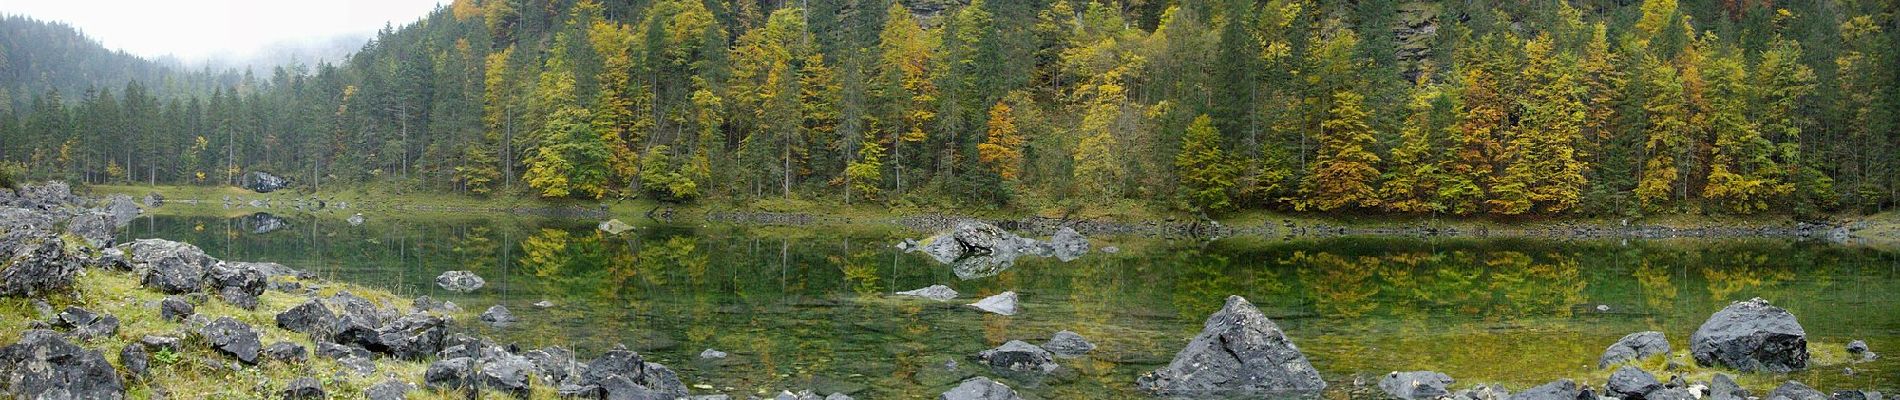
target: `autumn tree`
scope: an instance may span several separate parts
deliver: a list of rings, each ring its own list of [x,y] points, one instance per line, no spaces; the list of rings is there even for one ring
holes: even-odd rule
[[[1440,113],[1441,109],[1448,109],[1448,101],[1442,87],[1431,83],[1431,74],[1429,68],[1417,77],[1406,107],[1407,113],[1400,132],[1399,143],[1391,152],[1388,167],[1380,187],[1380,204],[1385,210],[1403,213],[1423,213],[1440,211],[1443,207],[1437,196],[1440,183],[1443,179],[1444,158],[1439,153],[1445,144],[1446,134],[1455,132],[1448,117]]]
[[[1004,102],[999,101],[989,109],[986,140],[978,146],[979,160],[1004,181],[1012,182],[1018,179],[1023,159],[1022,148],[1024,140],[1016,125],[1010,106]]]
[[[1553,54],[1553,38],[1546,33],[1526,43],[1525,51],[1526,65],[1521,74],[1527,94],[1519,101],[1522,114],[1518,128],[1506,146],[1503,157],[1509,160],[1488,203],[1494,212],[1507,215],[1523,214],[1534,210],[1546,213],[1560,213],[1577,207],[1586,183],[1583,175],[1584,165],[1576,156],[1575,141],[1581,137],[1588,110],[1582,102],[1583,88],[1576,77],[1575,58],[1568,54]]]
[[[1802,106],[1816,88],[1816,77],[1813,69],[1800,63],[1803,51],[1801,45],[1793,40],[1777,39],[1762,53],[1755,78],[1750,80],[1757,86],[1753,92],[1756,97],[1752,114],[1757,117],[1760,133],[1774,144],[1774,162],[1786,171],[1784,175],[1791,185],[1790,199],[1795,213],[1812,216],[1832,203],[1834,195],[1833,180],[1818,169],[1821,161],[1805,153],[1804,143],[1810,139],[1803,127],[1811,124]]]
[[[1184,134],[1182,148],[1175,158],[1174,163],[1185,198],[1194,210],[1206,213],[1222,211],[1233,207],[1229,194],[1236,183],[1237,167],[1223,149],[1222,136],[1208,115],[1203,114],[1196,118]]]
[[[1302,188],[1307,207],[1328,211],[1346,207],[1371,207],[1379,205],[1379,198],[1375,186],[1380,175],[1377,165],[1381,160],[1374,150],[1377,142],[1365,105],[1364,95],[1359,93],[1355,68],[1343,66],[1357,62],[1343,59],[1351,56],[1358,45],[1357,33],[1341,29],[1314,49],[1320,62],[1334,67],[1323,69],[1324,73],[1340,75],[1330,78],[1344,81],[1329,85],[1333,91],[1328,94],[1318,136],[1319,147],[1310,171]]]
[[[1686,184],[1681,177],[1679,160],[1688,150],[1688,143],[1691,130],[1688,119],[1687,100],[1682,79],[1674,67],[1667,63],[1654,60],[1649,60],[1643,71],[1645,84],[1648,89],[1643,107],[1648,121],[1644,129],[1644,149],[1647,153],[1635,192],[1640,201],[1646,206],[1654,208],[1684,198],[1686,194]]]

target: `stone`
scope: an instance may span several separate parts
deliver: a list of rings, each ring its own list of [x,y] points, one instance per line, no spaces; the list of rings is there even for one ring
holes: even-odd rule
[[[1767,397],[1767,399],[1775,400],[1779,399],[1796,400],[1831,400],[1828,395],[1797,381],[1787,381],[1772,391]]]
[[[952,266],[953,271],[960,279],[967,280],[991,276],[1013,267],[1015,260],[1025,255],[1031,255],[1039,250],[1038,242],[1031,239],[1023,238],[990,224],[972,220],[958,221],[953,228],[939,233],[925,240],[913,249],[921,251],[939,263]]]
[[[1644,400],[1697,400],[1697,397],[1685,388],[1664,388],[1651,392],[1643,397]]]
[[[1835,400],[1882,400],[1883,397],[1880,392],[1869,390],[1841,390],[1833,392],[1832,397]]]
[[[1747,301],[1734,303],[1711,316],[1691,337],[1691,351],[1698,364],[1706,366],[1724,366],[1747,372],[1765,372],[1784,373],[1806,369],[1809,357],[1805,332],[1793,315],[1784,309],[1770,305],[1766,300],[1757,298]]]
[[[956,298],[958,294],[955,290],[943,285],[934,285],[927,287],[913,290],[897,292],[896,295],[904,296],[919,297],[939,301],[947,301]]]
[[[1846,345],[1845,349],[1851,354],[1859,355],[1868,352],[1870,349],[1864,340],[1853,340]]]
[[[478,384],[485,388],[511,394],[518,398],[526,398],[530,391],[530,377],[535,368],[533,364],[528,358],[503,351],[495,351],[479,360],[479,369],[476,376]]]
[[[366,222],[366,218],[360,213],[356,213],[346,219],[346,222],[351,226],[360,226]]]
[[[1002,293],[984,298],[975,303],[969,305],[971,306],[992,313],[1008,316],[1013,316],[1018,312],[1017,301],[1017,294],[1013,291],[1007,291]]]
[[[1708,393],[1706,397],[1711,400],[1746,400],[1751,397],[1750,393],[1744,388],[1740,387],[1728,374],[1716,373],[1711,382]]]
[[[180,339],[168,336],[146,335],[139,340],[138,344],[143,345],[149,352],[170,352],[177,353],[180,349],[179,345]]]
[[[114,225],[113,217],[104,213],[87,213],[74,216],[68,219],[65,226],[66,232],[82,239],[89,245],[95,248],[105,248],[113,245],[118,227]]]
[[[1654,331],[1648,331],[1629,334],[1623,337],[1606,349],[1599,358],[1598,369],[1604,369],[1613,364],[1644,359],[1651,356],[1667,354],[1670,350],[1670,346],[1662,333]]]
[[[263,349],[263,354],[269,358],[288,363],[300,363],[306,360],[308,356],[305,347],[289,342],[277,342]]]
[[[1080,335],[1072,331],[1064,330],[1056,333],[1040,347],[1060,357],[1077,357],[1085,354],[1095,349],[1096,345],[1088,341]]]
[[[473,387],[474,360],[466,357],[453,358],[434,361],[426,368],[424,376],[425,383],[428,387],[443,389],[465,389]]]
[[[135,202],[129,195],[121,194],[113,194],[106,197],[103,210],[107,215],[111,217],[111,224],[115,227],[123,227],[129,225],[142,211]]]
[[[268,193],[288,187],[290,183],[287,179],[264,171],[254,171],[243,176],[241,180],[242,187],[260,193]]]
[[[1479,384],[1452,394],[1449,398],[1452,400],[1505,400],[1510,398],[1510,393],[1501,387],[1493,385]]]
[[[1447,388],[1454,380],[1445,374],[1431,371],[1421,371],[1399,372],[1395,371],[1388,374],[1378,383],[1380,389],[1393,398],[1405,400],[1429,400],[1449,395]]]
[[[190,244],[159,239],[143,239],[132,242],[126,248],[133,269],[141,274],[141,285],[168,294],[181,294],[197,292],[204,287],[205,277],[209,269],[219,261],[207,255],[199,248]]]
[[[995,369],[1003,371],[1047,373],[1055,371],[1060,366],[1055,363],[1051,352],[1019,340],[1012,340],[998,347],[980,352],[977,357]]]
[[[634,227],[617,219],[611,219],[600,223],[599,222],[598,229],[611,235],[618,235],[627,231],[634,229]]]
[[[710,348],[707,348],[700,353],[699,358],[704,359],[722,359],[727,357],[728,353]]]
[[[469,271],[461,270],[455,271],[446,271],[439,275],[436,279],[438,286],[446,290],[464,293],[479,289],[485,285],[485,281],[480,277]]]
[[[142,378],[149,372],[150,356],[144,345],[137,343],[131,343],[122,347],[119,356],[120,364],[130,376]]]
[[[323,390],[319,381],[310,377],[301,377],[290,382],[282,393],[284,399],[321,399],[325,398],[325,391]]]
[[[412,301],[412,308],[417,311],[433,312],[456,313],[461,312],[461,308],[452,302],[448,301],[438,301],[426,295],[424,296],[419,296]]]
[[[408,393],[417,389],[414,385],[395,379],[390,379],[374,385],[365,390],[364,395],[368,400],[402,400],[406,399]]]
[[[317,342],[315,354],[320,357],[332,359],[340,359],[350,357],[369,357],[371,354],[368,350],[357,346],[351,346],[334,343],[320,341]]]
[[[505,306],[497,304],[489,308],[480,315],[480,320],[492,326],[499,327],[507,326],[513,323],[518,322],[518,318],[513,315]]]
[[[657,393],[668,399],[684,396],[688,393],[684,384],[680,382],[676,374],[665,366],[655,363],[645,362],[637,353],[620,348],[609,351],[586,365],[581,371],[579,382],[580,386],[596,386],[608,392],[611,398],[613,390],[608,379],[616,376],[628,379],[630,383]]]
[[[31,297],[54,293],[69,291],[73,286],[76,274],[83,266],[81,260],[67,252],[60,239],[52,236],[44,236],[31,243],[17,244],[12,253],[5,255],[0,268],[0,297]]]
[[[560,346],[552,346],[523,353],[534,365],[537,373],[543,382],[559,382],[566,381],[568,377],[578,375],[579,364],[575,360],[572,351]]]
[[[216,351],[233,357],[246,364],[253,365],[257,364],[259,352],[262,346],[257,333],[248,325],[240,322],[230,317],[220,317],[204,327],[199,332]]]
[[[264,234],[289,228],[292,225],[285,219],[266,212],[259,212],[247,215],[238,219],[239,225],[242,229],[250,231],[253,234]]]
[[[157,192],[150,192],[142,198],[142,203],[148,207],[158,207],[163,205],[165,201],[165,197]]]
[[[209,269],[205,278],[206,282],[221,299],[228,303],[247,310],[255,309],[257,302],[257,297],[262,295],[267,288],[267,282],[265,274],[253,265],[241,263],[221,263],[213,264]]]
[[[1573,381],[1568,379],[1563,379],[1535,387],[1510,396],[1508,400],[1575,400],[1586,399],[1582,395],[1586,392]],[[1596,397],[1589,397],[1590,400]]]
[[[422,313],[412,313],[399,318],[378,330],[375,341],[364,346],[367,350],[388,354],[402,359],[419,360],[433,355],[444,347],[443,340],[447,334],[447,321],[442,318]]]
[[[159,302],[161,320],[176,322],[180,322],[192,315],[195,314],[195,306],[181,298],[176,296],[168,296]]]
[[[275,322],[278,327],[295,332],[323,336],[327,335],[337,322],[337,317],[321,301],[313,299],[276,315]]]
[[[57,332],[37,329],[24,332],[16,343],[0,348],[0,382],[6,382],[0,397],[24,399],[125,399],[125,386],[118,373],[102,354],[95,350],[88,350],[68,342]]]
[[[120,322],[114,315],[100,315],[79,307],[69,306],[68,308],[56,315],[52,322],[51,326],[69,330],[80,339],[89,339],[107,336],[117,333]]]
[[[374,360],[368,356],[360,355],[351,355],[337,360],[338,364],[344,367],[348,370],[360,376],[368,376],[372,374],[376,371],[376,366]]]
[[[1638,400],[1642,399],[1651,392],[1662,389],[1663,385],[1651,374],[1637,367],[1625,365],[1615,370],[1605,383],[1605,394],[1617,398],[1631,400]]]
[[[1063,227],[1052,236],[1048,243],[1052,250],[1053,255],[1060,260],[1066,262],[1075,260],[1086,254],[1090,248],[1088,239],[1070,227]]]
[[[1326,383],[1298,349],[1276,325],[1245,299],[1239,296],[1229,296],[1223,308],[1208,317],[1201,332],[1167,366],[1139,377],[1136,386],[1147,392],[1163,395],[1289,394],[1317,392],[1326,388]]]
[[[957,386],[941,394],[938,400],[1023,400],[1019,394],[1008,386],[985,377],[975,377],[962,382]]]
[[[548,300],[542,300],[531,304],[535,307],[543,309],[551,308],[555,306],[555,304]]]

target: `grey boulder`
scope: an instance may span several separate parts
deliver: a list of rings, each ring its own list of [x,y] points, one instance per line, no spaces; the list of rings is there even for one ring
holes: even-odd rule
[[[462,270],[444,272],[437,277],[435,281],[438,286],[446,290],[457,292],[468,292],[482,288],[485,284],[485,280],[470,271]]]
[[[1201,332],[1167,366],[1139,377],[1136,384],[1142,390],[1163,395],[1224,395],[1293,394],[1317,392],[1325,388],[1326,384],[1305,357],[1277,326],[1249,302],[1240,296],[1229,296],[1224,307],[1207,319]]]
[[[184,320],[195,313],[195,306],[179,297],[173,296],[168,296],[159,302],[161,320],[179,322]]]
[[[969,305],[984,311],[1007,316],[1015,315],[1018,311],[1017,303],[1018,295],[1013,291],[1008,291],[985,298]]]
[[[1749,392],[1745,389],[1739,386],[1728,374],[1716,373],[1712,380],[1705,397],[1711,400],[1745,400],[1751,397]]]
[[[267,287],[266,275],[252,264],[244,263],[220,263],[211,265],[205,278],[215,293],[226,302],[244,309],[255,309],[257,302],[257,297],[262,295]]]
[[[1663,385],[1651,374],[1639,368],[1625,365],[1615,370],[1605,383],[1605,394],[1616,398],[1633,400],[1642,399],[1652,392],[1662,389]]]
[[[216,351],[233,357],[246,364],[256,365],[262,345],[256,332],[248,325],[240,322],[230,317],[219,317],[198,331]]]
[[[1829,396],[1822,392],[1797,381],[1787,381],[1772,391],[1766,399],[1775,400],[1785,399],[1790,400],[1830,400]]]
[[[913,290],[897,292],[896,294],[902,296],[919,297],[939,301],[947,301],[956,298],[958,294],[955,290],[943,285],[934,285],[927,287]]]
[[[288,363],[300,363],[306,360],[308,356],[306,348],[300,345],[288,342],[278,342],[266,347],[262,350],[263,354],[269,358]]]
[[[1019,340],[1012,340],[998,347],[980,352],[977,357],[993,368],[1002,371],[1047,373],[1055,371],[1060,366],[1054,362],[1052,353],[1044,349]]]
[[[137,343],[131,343],[122,347],[119,355],[120,365],[123,366],[128,374],[136,378],[142,378],[149,372],[150,356],[144,345]]]
[[[207,255],[199,248],[190,244],[159,239],[142,239],[130,243],[126,248],[132,268],[142,275],[141,284],[167,294],[182,294],[196,292],[204,287],[205,277],[209,269],[219,261]]]
[[[416,389],[414,385],[399,380],[391,379],[374,385],[364,391],[364,395],[367,399],[374,400],[402,400],[406,399],[408,393]]]
[[[66,291],[72,288],[76,274],[83,266],[81,260],[68,253],[59,237],[43,236],[36,243],[16,244],[12,254],[5,255],[5,259],[0,261],[5,266],[0,268],[0,297],[26,297]]]
[[[337,317],[321,301],[313,299],[276,315],[275,322],[278,327],[295,332],[309,334],[325,335],[336,323]]]
[[[1095,349],[1096,345],[1090,342],[1080,335],[1072,331],[1064,330],[1056,333],[1040,347],[1060,357],[1075,357],[1083,355]]]
[[[1008,386],[985,377],[976,377],[964,381],[957,386],[941,394],[938,400],[1021,400],[1022,398],[1017,392]]]
[[[509,325],[518,322],[518,318],[513,315],[505,306],[497,304],[487,309],[479,316],[480,320],[492,326],[501,327]]]
[[[1404,400],[1423,400],[1436,399],[1448,395],[1447,386],[1454,382],[1452,378],[1442,373],[1427,371],[1419,371],[1399,372],[1395,371],[1388,374],[1379,382],[1379,386],[1382,391],[1391,397]]]
[[[0,348],[0,379],[4,379],[4,397],[24,399],[123,399],[125,395],[124,383],[115,369],[100,352],[82,348],[68,342],[57,332],[46,330],[27,330],[17,343]]]
[[[1670,346],[1662,333],[1654,331],[1647,331],[1629,334],[1623,337],[1606,349],[1599,358],[1598,368],[1603,369],[1613,364],[1643,359],[1655,355],[1668,354]]]
[[[1714,314],[1691,336],[1691,351],[1698,364],[1706,366],[1725,366],[1747,372],[1765,372],[1784,373],[1806,369],[1809,358],[1805,331],[1793,315],[1784,309],[1770,305],[1766,300],[1757,298],[1747,301],[1734,303]]]
[[[1534,387],[1508,397],[1511,400],[1579,400],[1585,391],[1573,381],[1568,379],[1563,379],[1535,387]]]
[[[322,388],[320,382],[313,378],[309,377],[303,377],[294,380],[287,385],[286,389],[282,393],[284,399],[320,399],[325,398],[325,392]]]

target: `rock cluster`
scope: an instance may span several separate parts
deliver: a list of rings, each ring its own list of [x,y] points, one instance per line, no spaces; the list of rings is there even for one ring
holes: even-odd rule
[[[961,220],[952,228],[920,241],[906,241],[898,246],[906,251],[920,251],[941,263],[952,266],[953,270],[960,279],[968,280],[994,275],[1012,267],[1017,259],[1025,256],[1052,257],[1064,261],[1072,261],[1087,253],[1090,247],[1089,240],[1073,229],[1061,228],[1047,242],[1019,236],[994,225],[974,220]]]

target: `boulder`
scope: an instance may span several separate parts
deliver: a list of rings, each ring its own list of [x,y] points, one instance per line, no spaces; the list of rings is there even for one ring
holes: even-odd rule
[[[390,379],[374,385],[365,390],[364,397],[370,400],[405,400],[408,393],[415,390],[415,386],[400,380]]]
[[[363,346],[372,351],[388,354],[399,358],[415,360],[428,357],[443,349],[442,340],[447,334],[447,321],[442,318],[421,313],[413,313],[397,319],[377,331],[376,341]]]
[[[728,353],[711,348],[707,348],[700,353],[699,358],[707,360],[718,359],[722,359],[727,357]]]
[[[1623,337],[1606,349],[1599,358],[1598,369],[1604,369],[1613,364],[1643,359],[1655,355],[1667,354],[1670,349],[1669,344],[1661,332],[1649,331],[1629,334]]]
[[[289,342],[277,342],[263,349],[263,354],[269,358],[288,363],[300,363],[306,360],[308,356],[305,347]]]
[[[459,357],[434,361],[425,369],[424,380],[426,385],[433,388],[446,389],[465,389],[473,387],[474,360],[466,357]]]
[[[1203,330],[1165,367],[1137,378],[1137,386],[1143,390],[1162,395],[1194,395],[1289,394],[1317,392],[1325,388],[1326,384],[1300,351],[1276,325],[1245,299],[1239,296],[1229,296],[1224,307],[1206,320]]]
[[[1449,396],[1449,400],[1506,400],[1510,398],[1510,393],[1501,387],[1483,384],[1479,384],[1469,388],[1461,390]]]
[[[518,318],[513,315],[505,306],[498,304],[489,308],[480,315],[480,320],[492,326],[499,327],[506,326],[518,321]]]
[[[1709,387],[1708,393],[1705,397],[1711,400],[1746,400],[1751,397],[1750,393],[1745,389],[1739,386],[1728,374],[1716,373],[1713,378]]]
[[[556,305],[554,303],[548,300],[542,300],[531,304],[535,307],[544,309],[553,307]]]
[[[597,228],[601,231],[613,235],[618,235],[627,231],[634,229],[634,227],[617,219],[611,219],[600,223]]]
[[[276,315],[275,322],[278,327],[295,332],[322,336],[327,335],[329,330],[335,326],[337,318],[321,301],[313,299]]]
[[[351,357],[369,357],[371,354],[368,350],[358,346],[353,346],[321,341],[317,341],[315,354],[320,357],[332,359],[341,359]]]
[[[126,246],[132,268],[142,276],[141,285],[168,294],[182,294],[196,292],[204,287],[205,276],[210,268],[219,261],[205,254],[200,248],[189,244],[159,239],[142,239],[133,242]]]
[[[291,226],[289,222],[283,218],[264,212],[259,212],[244,216],[239,218],[239,226],[253,234],[264,234],[288,228]]]
[[[158,207],[164,205],[165,199],[162,194],[155,192],[150,192],[142,198],[142,203],[147,207]]]
[[[239,263],[221,263],[213,264],[209,269],[206,278],[207,283],[218,296],[226,302],[243,309],[255,309],[257,302],[257,296],[261,296],[267,287],[267,281],[264,273],[251,264]]]
[[[1699,398],[1688,389],[1684,388],[1664,388],[1651,392],[1644,396],[1644,400],[1696,400]]]
[[[1017,294],[1012,291],[1007,291],[1002,293],[984,298],[975,303],[969,305],[987,312],[1008,316],[1014,315],[1018,312],[1017,303]]]
[[[354,355],[341,358],[337,360],[339,365],[359,376],[371,376],[376,370],[376,366],[374,360],[368,356]]]
[[[173,296],[168,296],[159,302],[161,318],[166,321],[180,322],[187,318],[195,313],[195,307],[190,303],[179,297]]]
[[[112,315],[100,315],[79,307],[71,306],[55,316],[51,325],[55,327],[68,330],[81,339],[88,339],[107,336],[117,333],[120,321]]]
[[[897,292],[896,295],[904,296],[919,297],[939,301],[947,301],[956,298],[958,294],[955,290],[943,285],[934,285],[927,287],[913,290]]]
[[[522,354],[534,364],[536,372],[543,382],[559,382],[566,381],[568,377],[578,375],[579,364],[575,360],[572,351],[560,346],[551,346],[546,348],[528,351]]]
[[[360,213],[356,213],[346,219],[346,222],[351,226],[360,226],[367,221],[364,216]]]
[[[68,342],[57,332],[46,330],[27,330],[16,343],[0,348],[0,381],[5,383],[2,397],[23,399],[125,399],[124,383],[115,369],[100,352],[82,348]]]
[[[991,224],[975,221],[960,221],[953,228],[926,239],[923,245],[915,247],[939,262],[953,267],[953,272],[961,279],[968,280],[991,276],[1013,267],[1014,261],[1025,254],[1027,245],[1032,245],[1035,241],[1017,236]]]
[[[1626,400],[1640,400],[1650,393],[1662,389],[1663,385],[1651,374],[1637,367],[1625,365],[1615,370],[1605,383],[1605,395]]]
[[[1797,381],[1788,381],[1771,391],[1766,399],[1775,400],[1785,399],[1790,400],[1830,400],[1830,397],[1826,394]]]
[[[325,398],[325,391],[323,390],[319,381],[310,377],[301,377],[290,382],[282,393],[282,397],[286,399],[321,399]]]
[[[216,351],[233,357],[246,364],[255,365],[262,346],[258,335],[251,326],[238,321],[230,317],[220,317],[198,331]]]
[[[130,196],[123,194],[114,194],[106,197],[105,204],[103,208],[104,213],[111,218],[110,224],[114,227],[123,227],[129,225],[142,211]]]
[[[1060,366],[1055,363],[1051,352],[1019,340],[1012,340],[998,347],[980,352],[976,357],[995,369],[1003,371],[1048,373],[1057,370]]]
[[[83,239],[87,244],[95,248],[103,248],[113,246],[118,226],[114,225],[113,219],[110,215],[103,213],[87,213],[74,216],[68,219],[65,226],[66,232]]]
[[[503,351],[495,351],[479,360],[476,378],[476,383],[485,388],[511,394],[518,398],[526,398],[530,391],[530,377],[535,368],[533,364],[528,358]]]
[[[630,383],[657,393],[668,399],[684,396],[688,393],[684,384],[680,382],[676,374],[665,366],[655,363],[646,362],[636,353],[620,347],[605,353],[585,366],[579,375],[578,386],[593,386],[612,394],[613,388],[608,381],[613,377],[625,378]]]
[[[449,301],[440,301],[433,299],[428,296],[419,296],[412,301],[412,308],[417,311],[454,313],[461,311],[460,307]]]
[[[461,270],[444,272],[436,278],[436,282],[442,289],[464,293],[479,289],[485,285],[485,281],[480,277],[469,271]]]
[[[1691,337],[1692,353],[1698,364],[1706,366],[1725,366],[1747,372],[1767,372],[1784,373],[1806,369],[1809,357],[1805,332],[1793,315],[1784,309],[1770,305],[1766,300],[1757,298],[1747,301],[1734,303],[1711,316]]]
[[[119,356],[120,364],[130,376],[137,378],[142,378],[149,372],[150,356],[144,345],[137,343],[131,343],[122,347]]]
[[[1075,357],[1083,355],[1095,349],[1096,345],[1088,341],[1080,335],[1072,331],[1064,330],[1056,333],[1040,347],[1059,357]]]
[[[964,381],[957,386],[941,394],[938,400],[1022,400],[1023,398],[1008,386],[985,377],[976,377]]]
[[[1074,260],[1086,254],[1090,248],[1088,239],[1070,227],[1063,227],[1054,234],[1048,242],[1054,256],[1058,259],[1065,262]]]
[[[1454,382],[1452,378],[1444,374],[1430,371],[1421,371],[1399,372],[1395,371],[1386,375],[1378,384],[1381,390],[1391,397],[1404,400],[1426,400],[1437,399],[1448,395],[1447,386]]]
[[[288,180],[270,173],[262,171],[254,171],[243,176],[241,180],[242,187],[260,193],[268,193],[286,188],[290,184]]]
[[[168,336],[146,335],[139,340],[138,344],[144,346],[146,350],[153,352],[170,352],[177,353],[180,349],[179,345],[180,339]]]
[[[1844,347],[1849,354],[1864,356],[1871,353],[1869,348],[1865,341],[1861,340],[1852,340]]]
[[[1562,379],[1557,381],[1534,387],[1510,396],[1508,400],[1576,400],[1583,399],[1584,390],[1573,381],[1568,379]],[[1594,396],[1588,399],[1595,399]]]
[[[6,254],[0,265],[0,297],[30,297],[71,290],[77,271],[83,268],[82,261],[67,252],[60,238],[44,235],[33,242],[16,244],[11,254]]]
[[[1869,390],[1841,390],[1833,392],[1832,396],[1834,400],[1883,400],[1881,392]]]

